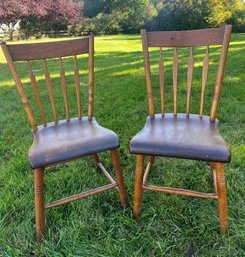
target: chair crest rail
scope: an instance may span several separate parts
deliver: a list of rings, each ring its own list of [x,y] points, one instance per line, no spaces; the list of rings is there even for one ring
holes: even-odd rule
[[[194,65],[194,52],[193,47],[201,47],[206,46],[206,50],[203,62],[201,87],[200,118],[203,118],[204,108],[204,96],[207,83],[209,60],[209,46],[218,45],[222,45],[221,52],[214,93],[210,115],[210,121],[215,122],[222,85],[224,71],[224,67],[227,55],[232,25],[226,25],[222,27],[214,29],[194,30],[190,31],[174,31],[166,32],[160,31],[148,32],[145,30],[141,30],[142,42],[144,58],[148,104],[149,115],[153,120],[155,112],[153,92],[152,87],[149,51],[149,47],[159,47],[160,49],[159,55],[158,70],[160,88],[161,110],[162,116],[165,113],[164,84],[165,77],[163,47],[170,47],[174,48],[173,61],[173,112],[176,117],[178,110],[178,105],[177,101],[178,95],[178,81],[179,59],[177,48],[185,47],[189,47],[190,51],[188,59],[186,96],[186,114],[188,117],[191,112],[191,95],[193,79]]]

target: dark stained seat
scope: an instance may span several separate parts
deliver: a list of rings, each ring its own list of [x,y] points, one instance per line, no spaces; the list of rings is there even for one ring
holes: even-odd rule
[[[212,123],[207,115],[202,118],[198,115],[190,115],[187,118],[186,114],[178,114],[176,117],[172,114],[166,114],[163,116],[160,114],[156,114],[154,119],[147,118],[144,128],[131,140],[130,147],[130,152],[134,154],[139,154],[172,157],[209,161],[230,162],[230,152],[229,147],[219,133],[218,124],[218,120]]]
[[[37,168],[57,163],[92,154],[95,152],[99,152],[119,147],[119,139],[115,133],[99,125],[94,118],[90,120],[86,117],[81,118],[83,119],[73,118],[70,121],[62,120],[57,123],[48,123],[46,127],[42,126],[38,126],[38,130],[33,132],[34,141],[29,151],[29,158],[32,168]]]

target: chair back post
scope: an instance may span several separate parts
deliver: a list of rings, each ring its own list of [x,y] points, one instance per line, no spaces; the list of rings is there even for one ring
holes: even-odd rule
[[[89,73],[88,90],[88,116],[89,120],[91,120],[93,116],[94,106],[94,37],[95,36],[91,35],[89,37]]]
[[[150,64],[148,48],[147,39],[147,33],[145,29],[143,29],[142,31],[141,29],[142,43],[144,59],[144,64],[146,80],[147,93],[148,103],[148,108],[149,114],[151,119],[154,119],[154,101],[152,89],[152,85],[150,68]]]
[[[15,65],[9,52],[8,47],[5,42],[2,42],[1,45],[2,50],[7,61],[8,66],[11,72],[13,77],[23,105],[27,115],[29,121],[31,126],[35,132],[37,129],[37,124],[33,115],[32,109],[31,108],[27,97],[23,88],[23,86],[17,72]]]
[[[217,111],[220,97],[222,86],[222,80],[223,80],[225,64],[227,56],[230,39],[230,37],[232,30],[232,25],[225,25],[225,29],[222,47],[222,51],[221,52],[219,65],[218,69],[216,82],[215,86],[214,93],[211,110],[210,117],[210,121],[214,122],[216,118]]]

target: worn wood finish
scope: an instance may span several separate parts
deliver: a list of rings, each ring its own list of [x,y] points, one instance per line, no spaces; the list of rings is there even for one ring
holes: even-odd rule
[[[222,163],[216,163],[215,165],[217,177],[217,185],[218,203],[219,215],[220,225],[220,229],[221,233],[225,234],[228,233],[228,217],[227,198],[226,187],[224,171],[224,164]]]
[[[89,74],[88,91],[89,98],[88,101],[88,115],[89,119],[92,119],[93,115],[94,107],[94,38],[92,34],[89,38]]]
[[[53,42],[37,43],[21,44],[9,45],[8,48],[13,60],[14,61],[35,60],[39,60],[53,58],[58,58],[67,56],[71,56],[88,53],[89,47],[89,38],[79,38],[81,39],[67,40]]]
[[[30,74],[30,78],[34,94],[35,98],[37,102],[41,118],[44,126],[46,126],[46,120],[44,112],[42,103],[40,97],[38,88],[35,75],[34,74],[32,68],[31,62],[29,60],[28,62],[28,66]]]
[[[40,241],[44,235],[45,227],[44,205],[44,184],[43,180],[44,172],[44,168],[38,168],[40,169],[36,169],[34,173],[34,180],[35,200],[35,214],[36,226],[37,240]]]
[[[128,206],[128,202],[127,195],[124,183],[124,180],[121,168],[120,163],[119,155],[118,154],[117,149],[112,149],[111,151],[110,149],[111,154],[111,158],[112,162],[115,172],[116,179],[118,187],[120,199],[123,207],[125,208]]]
[[[189,196],[204,198],[209,198],[216,199],[218,198],[217,194],[213,193],[207,193],[199,192],[188,190],[175,188],[169,187],[160,187],[152,185],[143,185],[143,189],[146,189],[154,191],[163,192],[173,194],[177,194]]]
[[[14,63],[12,57],[9,52],[8,47],[4,41],[2,44],[1,42],[1,47],[7,62],[9,68],[11,72],[16,85],[18,91],[28,119],[30,124],[34,131],[38,130],[37,129],[37,124],[33,115],[33,113],[29,103],[28,99],[26,95],[22,84],[17,71]]]
[[[51,104],[53,115],[53,116],[55,123],[58,123],[58,119],[56,110],[54,98],[53,91],[52,87],[51,82],[50,74],[48,69],[47,62],[48,61],[44,60],[44,70],[46,83],[48,91]]]
[[[65,72],[63,66],[62,58],[60,58],[60,74],[62,89],[64,100],[66,116],[66,120],[69,120],[70,119],[69,112],[68,98],[67,93],[67,88],[66,83]]]
[[[177,114],[177,101],[178,79],[178,58],[177,47],[190,47],[190,54],[188,60],[187,87],[186,110],[187,118],[190,117],[191,109],[190,102],[191,96],[194,65],[194,60],[193,47],[198,46],[207,46],[203,62],[202,77],[202,83],[200,107],[200,119],[203,119],[204,107],[204,95],[208,77],[209,55],[209,46],[216,45],[222,45],[222,48],[213,99],[210,116],[210,123],[215,121],[222,84],[225,62],[226,60],[232,26],[227,25],[217,29],[212,29],[189,31],[161,32],[148,32],[141,30],[144,58],[149,111],[151,117],[154,117],[154,111],[153,98],[151,93],[152,85],[150,74],[150,64],[148,51],[149,47],[160,47],[159,62],[159,73],[161,104],[161,114],[164,115],[163,120],[167,117],[164,113],[164,63],[162,52],[162,47],[170,47],[174,48],[173,63],[173,92],[174,108],[173,113],[176,118]],[[150,138],[144,139],[144,134],[140,132],[141,134],[138,138],[136,135],[132,142],[132,153],[137,154],[136,171],[135,178],[134,217],[138,218],[141,211],[143,189],[173,194],[204,198],[217,199],[219,208],[220,228],[222,233],[228,233],[228,214],[227,207],[226,190],[224,172],[224,165],[218,157],[209,163],[213,180],[215,192],[211,193],[200,192],[178,188],[166,187],[161,187],[147,184],[147,178],[150,172],[154,159],[151,155],[144,174],[143,174],[144,156],[157,153],[152,150],[143,146]],[[164,156],[169,156],[167,150],[159,149],[159,155]],[[148,119],[144,129],[145,133],[150,125]],[[147,137],[153,136],[155,141],[158,134],[154,135],[147,132]],[[157,131],[157,127],[153,127],[152,131]],[[181,157],[178,152],[175,157]],[[138,149],[134,153],[133,147]],[[155,119],[160,116],[155,114]],[[173,119],[174,123],[178,119]],[[174,153],[170,155],[174,158]],[[155,146],[161,148],[158,144]],[[175,129],[173,125],[173,130]],[[175,125],[179,126],[180,124]]]
[[[163,116],[165,111],[164,108],[164,61],[162,53],[162,49],[160,46],[159,62],[159,75],[160,89],[161,105],[161,112]]]
[[[191,46],[190,51],[190,53],[188,61],[188,67],[187,84],[187,94],[186,109],[186,113],[188,117],[190,113],[190,102],[192,86],[193,74],[194,65],[194,61],[193,50]]]
[[[66,203],[72,202],[86,197],[100,193],[114,188],[117,187],[117,183],[113,183],[94,189],[84,192],[59,200],[55,201],[51,203],[49,203],[45,205],[45,209],[47,209],[60,206]]]
[[[149,114],[152,119],[154,118],[154,112],[155,114],[154,107],[154,101],[152,89],[151,75],[150,68],[150,63],[148,50],[148,46],[147,39],[146,30],[141,30],[142,42],[143,51],[144,57],[144,63],[146,80],[147,94],[148,104],[148,108]]]
[[[44,234],[45,225],[44,216],[44,208],[48,209],[54,207],[106,191],[114,188],[118,190],[122,204],[125,208],[128,204],[127,196],[124,184],[123,176],[117,151],[114,147],[118,146],[118,141],[113,133],[108,132],[99,132],[99,126],[96,122],[94,126],[90,124],[93,116],[94,102],[94,39],[92,35],[87,39],[71,40],[38,44],[13,45],[9,46],[3,43],[1,45],[11,72],[14,79],[27,115],[33,130],[38,130],[34,117],[12,58],[17,61],[23,60],[27,60],[34,95],[38,105],[43,124],[47,126],[50,130],[45,134],[41,141],[41,127],[39,132],[33,133],[34,141],[30,153],[34,146],[40,154],[44,151],[40,150],[44,145],[43,150],[52,152],[48,156],[53,156],[57,157],[54,162],[46,161],[45,165],[39,163],[45,163],[42,156],[35,154],[32,155],[34,162],[30,161],[33,168],[39,167],[35,171],[34,178],[35,186],[35,209],[36,217],[37,237],[40,242]],[[67,156],[60,158],[59,153],[52,149],[57,143],[54,139],[69,137],[64,126],[68,125],[72,128],[74,123],[76,128],[80,127],[80,122],[83,122],[85,128],[84,132],[86,135],[86,130],[93,126],[94,132],[94,137],[101,133],[105,141],[111,141],[111,145],[115,145],[111,151],[111,156],[116,176],[116,182],[109,174],[100,161],[97,151],[90,153],[99,146],[102,152],[103,146],[103,142],[99,142],[95,148],[94,146],[86,153],[92,155],[98,167],[111,183],[107,185],[100,187],[50,203],[44,205],[44,189],[43,180],[44,166],[48,166],[73,160],[72,154],[75,159],[87,154],[80,151],[78,155],[73,148],[72,142],[61,145],[66,151]],[[80,100],[80,84],[79,71],[76,54],[89,53],[89,75],[88,88],[89,94],[88,115],[90,120],[79,121],[75,119],[70,120],[66,79],[62,59],[65,55],[74,57],[74,78],[76,90],[78,119],[82,119],[82,110]],[[31,61],[32,59],[43,60],[44,64],[44,74],[53,114],[54,120],[57,124],[50,123],[46,123],[43,107],[39,94],[36,78],[33,72]],[[50,73],[48,69],[48,58],[54,58],[59,57],[61,86],[66,113],[66,120],[61,120],[59,124],[55,103]],[[53,142],[46,143],[45,138],[48,133],[55,134]],[[89,148],[91,146],[80,144],[80,150],[84,147]],[[108,146],[103,148],[107,150]]]
[[[214,92],[214,96],[213,98],[210,116],[210,120],[214,122],[216,117],[220,95],[222,87],[222,84],[224,73],[225,64],[227,56],[230,39],[230,36],[232,31],[232,27],[231,25],[227,25],[224,27],[225,29],[221,54],[220,59],[217,76]]]
[[[207,46],[206,51],[203,63],[202,76],[202,86],[201,93],[200,110],[200,118],[202,118],[203,117],[204,103],[205,90],[206,86],[208,73],[209,59],[209,46],[208,48]]]
[[[173,63],[173,87],[174,103],[174,114],[176,117],[177,113],[177,96],[178,80],[178,55],[176,47],[174,50]]]
[[[186,47],[203,46],[218,45],[222,44],[223,40],[224,31],[225,27],[220,27],[222,28],[208,29],[197,30],[181,31],[167,31],[147,32],[147,36],[148,46],[151,47]]]
[[[74,59],[74,75],[76,90],[77,104],[78,118],[81,118],[82,116],[81,101],[80,84],[79,68],[78,67],[77,58],[75,54]]]
[[[136,168],[135,179],[134,198],[134,213],[133,211],[134,218],[138,218],[140,216],[142,205],[143,185],[143,178],[144,160],[144,156],[142,155],[137,155],[136,158]]]

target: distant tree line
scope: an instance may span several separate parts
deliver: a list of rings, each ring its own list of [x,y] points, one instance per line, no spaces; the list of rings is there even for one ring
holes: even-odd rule
[[[84,0],[83,14],[85,18],[80,26],[71,26],[71,29],[76,30],[85,30],[92,31],[97,34],[131,33],[136,33],[142,28],[146,28],[149,30],[176,30],[195,29],[213,27],[217,27],[224,23],[232,24],[234,28],[234,32],[245,32],[245,5],[243,0]]]
[[[8,33],[10,41],[13,37],[17,23],[19,28],[19,32],[22,38],[27,38],[32,36],[39,37],[46,32],[51,36],[55,36],[59,30],[67,30],[70,35],[81,35],[82,32],[92,32],[96,34],[138,33],[141,28],[146,28],[149,30],[176,30],[195,29],[213,27],[217,27],[224,23],[233,24],[233,32],[245,32],[245,5],[243,0],[9,0],[0,2],[0,26]]]

